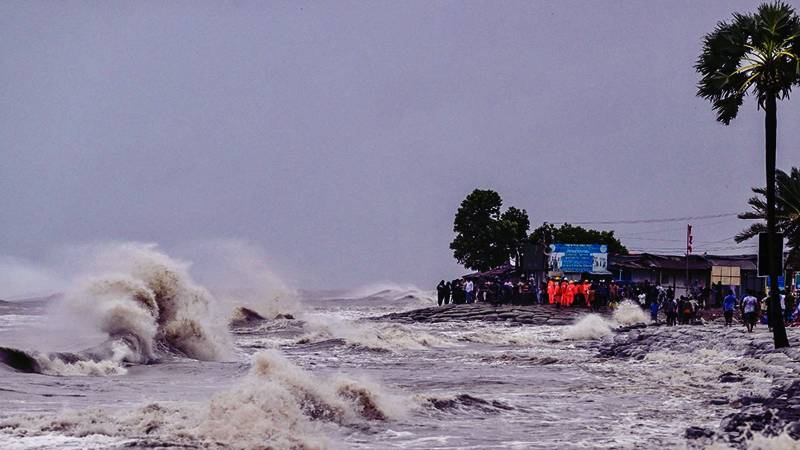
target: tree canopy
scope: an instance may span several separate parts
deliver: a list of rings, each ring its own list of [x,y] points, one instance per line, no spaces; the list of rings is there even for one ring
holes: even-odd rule
[[[533,243],[541,243],[548,245],[555,243],[578,244],[604,244],[608,246],[609,253],[616,254],[628,254],[627,248],[623,245],[619,239],[614,236],[614,231],[602,231],[575,226],[567,223],[562,224],[559,228],[549,223],[545,223],[530,234],[529,240]]]
[[[710,101],[717,114],[717,120],[727,125],[736,117],[746,95],[751,92],[756,98],[759,108],[764,108],[769,97],[780,99],[788,97],[794,84],[800,84],[800,20],[791,6],[781,2],[761,4],[754,14],[734,13],[732,22],[719,22],[713,32],[705,36],[703,50],[695,66],[701,76],[697,95]]]
[[[530,225],[526,210],[510,207],[501,214],[502,200],[499,194],[492,190],[476,189],[462,201],[455,215],[453,231],[457,234],[450,246],[457,261],[469,269],[483,271],[499,266],[509,261],[510,257],[517,257]]]

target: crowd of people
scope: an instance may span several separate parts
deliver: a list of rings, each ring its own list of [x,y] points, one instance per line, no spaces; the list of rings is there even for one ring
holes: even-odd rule
[[[764,291],[757,296],[750,289],[743,298],[739,299],[731,289],[724,298],[722,305],[725,322],[725,326],[732,326],[735,313],[739,311],[741,320],[745,325],[748,332],[753,332],[754,327],[759,323],[766,325],[771,329],[769,309],[769,298]],[[788,326],[794,326],[800,317],[800,306],[797,301],[797,293],[787,289],[780,291],[780,316]]]
[[[510,279],[502,280],[498,278],[488,280],[470,279],[459,279],[447,282],[443,280],[437,285],[437,294],[439,306],[450,304],[469,304],[479,302],[483,302],[495,304],[532,304],[541,303],[540,294],[536,284],[528,280],[522,279],[515,281]]]
[[[503,279],[496,277],[487,279],[475,279],[469,278],[450,281],[441,280],[437,287],[438,305],[457,304],[468,304],[478,302],[497,304],[551,304],[561,307],[581,306],[597,310],[614,304],[639,292],[633,286],[621,285],[613,281],[570,280],[563,278],[555,278],[539,283],[522,278],[513,278]]]
[[[459,279],[451,281],[441,280],[437,287],[438,302],[439,306],[450,304],[467,304],[482,302],[498,305],[503,304],[551,304],[560,307],[585,307],[595,311],[614,306],[625,298],[635,302],[643,309],[650,312],[651,318],[656,323],[662,314],[667,326],[698,323],[701,311],[715,306],[721,307],[726,326],[732,326],[736,314],[750,333],[758,322],[769,326],[769,299],[763,291],[758,297],[752,290],[739,299],[731,289],[718,301],[713,300],[719,288],[714,286],[715,290],[690,289],[688,295],[677,296],[672,288],[649,282],[636,283],[612,281],[569,280],[564,278],[552,278],[538,284],[525,278],[511,279],[496,278],[487,279]],[[793,291],[780,291],[781,314],[787,325],[794,325],[800,318],[800,306]]]

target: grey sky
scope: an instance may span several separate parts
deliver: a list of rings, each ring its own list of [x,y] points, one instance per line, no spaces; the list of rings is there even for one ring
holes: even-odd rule
[[[238,238],[262,247],[271,264],[292,283],[314,287],[345,286],[384,280],[424,285],[461,273],[449,252],[453,213],[464,196],[476,187],[497,189],[507,204],[527,209],[534,226],[544,221],[641,219],[742,211],[751,186],[763,184],[763,117],[751,99],[731,127],[716,124],[710,105],[694,96],[697,77],[692,67],[700,49],[701,37],[734,10],[752,10],[758,2],[637,1],[536,2],[0,2],[0,189],[3,193],[0,241],[2,253],[36,262],[55,246],[108,239],[154,241],[168,250],[205,239]],[[615,226],[630,248],[681,247],[684,223]],[[778,167],[798,164],[800,101],[779,103]],[[696,241],[717,241],[731,236],[744,225],[734,218],[695,223]],[[627,234],[661,241],[625,240]]]

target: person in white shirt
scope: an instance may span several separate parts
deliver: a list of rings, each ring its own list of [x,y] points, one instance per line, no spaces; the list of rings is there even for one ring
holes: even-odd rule
[[[744,315],[744,321],[748,332],[752,332],[757,320],[758,299],[748,292],[748,295],[743,299],[742,304]]]
[[[470,304],[474,302],[474,285],[472,281],[473,280],[468,280],[465,286],[466,298],[466,304]]]

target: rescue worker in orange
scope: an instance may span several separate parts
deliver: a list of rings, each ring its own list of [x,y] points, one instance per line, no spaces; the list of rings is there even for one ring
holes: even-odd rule
[[[556,304],[557,306],[560,302],[561,293],[561,289],[560,285],[558,281],[557,280],[554,284],[554,294],[552,299],[551,300],[551,304]]]
[[[555,300],[555,294],[556,290],[555,283],[552,279],[548,281],[547,286],[548,303],[553,304]]]
[[[567,293],[567,282],[563,280],[557,285],[556,296],[556,302],[559,306],[563,306]]]
[[[571,282],[567,283],[564,290],[566,292],[562,296],[562,306],[571,306],[574,300],[575,288],[574,282],[570,281]]]

